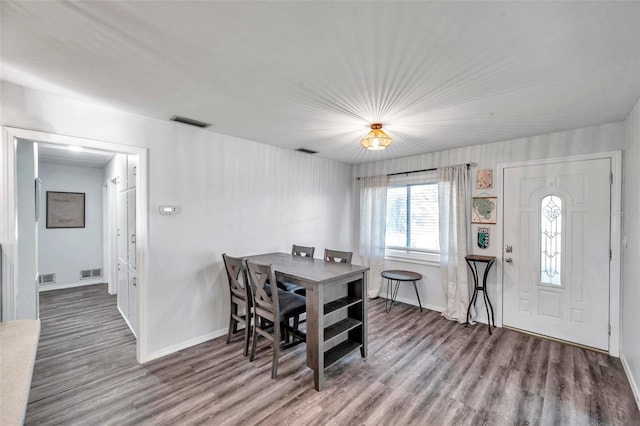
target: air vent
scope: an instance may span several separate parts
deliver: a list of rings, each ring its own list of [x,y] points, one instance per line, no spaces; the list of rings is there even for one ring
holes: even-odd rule
[[[296,151],[308,154],[315,154],[318,152],[316,151],[311,150],[304,148],[297,148]]]
[[[201,128],[205,128],[210,126],[212,124],[208,123],[207,123],[197,120],[185,117],[179,116],[175,115],[177,116],[173,116],[170,120],[173,121],[193,126]]]
[[[46,284],[55,283],[56,277],[55,273],[51,273],[47,274],[40,274],[38,280],[39,284]]]
[[[80,278],[81,280],[88,279],[96,277],[101,277],[102,275],[102,269],[91,269],[87,270],[81,270],[80,273]]]

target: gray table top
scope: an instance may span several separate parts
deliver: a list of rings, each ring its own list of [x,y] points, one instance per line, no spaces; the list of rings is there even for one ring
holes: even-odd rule
[[[271,264],[276,272],[297,277],[312,283],[322,283],[349,276],[360,275],[369,270],[369,267],[359,265],[331,262],[327,262],[321,259],[317,259],[299,256],[295,256],[285,253],[270,253],[255,255],[245,257],[246,259],[263,264]]]

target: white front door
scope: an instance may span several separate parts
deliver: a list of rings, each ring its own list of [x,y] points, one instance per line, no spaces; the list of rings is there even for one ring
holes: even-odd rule
[[[503,325],[520,329],[604,350],[609,349],[609,285],[611,189],[611,159],[604,158],[571,162],[558,162],[505,168],[503,176],[504,223],[503,238]]]

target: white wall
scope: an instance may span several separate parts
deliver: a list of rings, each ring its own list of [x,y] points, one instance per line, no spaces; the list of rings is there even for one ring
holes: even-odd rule
[[[49,95],[2,82],[2,125],[95,139],[116,143],[141,146],[149,149],[149,245],[147,296],[149,333],[147,343],[151,355],[165,352],[224,330],[228,324],[228,290],[220,254],[242,255],[273,251],[289,251],[292,244],[314,245],[320,257],[325,247],[353,249],[352,215],[351,166],[345,164],[170,122],[147,118],[120,111]],[[175,216],[159,216],[158,205],[171,204],[179,206],[181,212]]]
[[[624,158],[624,193],[623,202],[624,206],[623,225],[623,265],[622,314],[622,328],[621,357],[632,382],[637,401],[640,407],[640,338],[638,313],[640,309],[640,170],[640,99],[630,114],[626,123],[626,148]]]
[[[39,176],[42,182],[40,209],[39,233],[38,262],[40,274],[55,273],[56,279],[55,286],[77,283],[81,285],[80,278],[80,270],[103,268],[103,196],[102,192],[103,180],[103,170],[98,168],[55,164],[39,162]],[[85,228],[46,228],[46,191],[75,192],[85,193]],[[89,280],[85,282],[94,282],[97,280]]]
[[[625,122],[618,122],[603,125],[509,141],[500,142],[432,153],[379,162],[363,164],[354,167],[354,177],[370,176],[466,163],[478,163],[471,171],[472,196],[484,195],[497,196],[496,180],[496,165],[502,163],[619,150],[624,148]],[[439,267],[434,265],[409,264],[395,261],[385,261],[385,268],[406,269],[422,273],[424,277],[419,288],[422,304],[440,310],[444,308],[444,295],[440,279]],[[472,225],[473,254],[501,257],[500,242],[496,240],[496,234],[501,218],[498,214],[498,225]],[[475,189],[475,173],[477,169],[494,169],[493,189]],[[490,246],[484,250],[477,247],[475,238],[478,226],[489,227],[491,233]],[[496,270],[501,267],[498,259],[488,277],[489,296],[493,303],[496,299]],[[409,285],[400,287],[399,299],[418,305],[413,290]],[[486,321],[486,312],[483,303],[480,299],[476,305],[480,321]],[[357,206],[354,207],[356,222],[358,217]],[[496,317],[500,318],[500,313],[496,313]]]

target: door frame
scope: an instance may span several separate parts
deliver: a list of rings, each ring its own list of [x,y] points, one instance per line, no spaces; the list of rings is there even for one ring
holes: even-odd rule
[[[85,148],[98,149],[128,154],[138,155],[138,172],[136,178],[136,210],[137,214],[136,233],[136,253],[138,269],[138,320],[139,332],[136,342],[137,362],[142,363],[149,359],[148,342],[147,301],[149,217],[148,204],[148,148],[44,132],[3,126],[0,151],[3,155],[0,163],[6,171],[0,174],[0,201],[6,205],[6,216],[0,223],[0,242],[2,242],[2,310],[3,321],[11,320],[15,315],[15,292],[17,276],[14,272],[16,265],[19,261],[17,257],[17,238],[11,225],[16,223],[16,158],[15,151],[19,138],[39,143],[80,146]]]
[[[106,179],[103,185],[103,218],[107,218],[103,222],[103,259],[105,275],[108,285],[108,293],[112,295],[117,293],[116,277],[117,263],[117,245],[116,238],[117,218],[117,193],[115,179]]]
[[[497,283],[496,294],[496,325],[503,327],[503,314],[504,300],[503,287],[504,223],[500,218],[504,217],[504,171],[508,168],[576,161],[600,159],[610,159],[612,176],[611,197],[610,241],[611,257],[609,272],[610,287],[609,292],[609,321],[611,329],[609,339],[609,354],[618,358],[620,353],[621,275],[621,239],[622,185],[622,151],[609,151],[605,152],[559,157],[555,157],[533,160],[504,163],[498,163],[496,167],[497,171],[498,216],[500,221],[497,230],[496,240],[501,244],[497,248],[496,258],[498,265],[496,269],[496,279]]]

